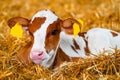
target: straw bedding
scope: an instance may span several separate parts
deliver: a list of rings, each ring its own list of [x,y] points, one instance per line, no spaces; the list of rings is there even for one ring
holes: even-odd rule
[[[119,10],[120,5],[120,1],[118,0],[65,0],[16,0],[2,0],[4,1],[0,1],[0,6],[1,4],[0,11],[0,80],[120,80],[120,51],[118,50],[113,54],[111,54],[107,56],[104,55],[96,56],[96,58],[81,59],[77,62],[65,62],[66,65],[62,66],[61,66],[55,71],[54,72],[43,67],[39,65],[35,64],[28,65],[24,65],[17,59],[16,54],[18,53],[19,49],[26,45],[30,40],[30,39],[29,35],[25,34],[24,35],[21,39],[14,37],[9,34],[10,33],[10,29],[7,25],[7,20],[12,17],[19,16],[21,16],[30,19],[37,11],[45,9],[50,9],[54,11],[61,19],[72,17],[76,19],[81,18],[84,22],[84,27],[82,31],[86,31],[94,27],[102,27],[114,30],[120,32],[120,8]]]

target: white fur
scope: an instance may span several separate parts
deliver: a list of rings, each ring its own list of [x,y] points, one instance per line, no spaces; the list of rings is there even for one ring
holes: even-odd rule
[[[86,33],[88,34],[85,34],[85,38],[88,42],[88,47],[91,53],[95,55],[97,55],[103,52],[104,50],[108,55],[108,53],[112,53],[114,52],[114,48],[120,49],[120,35],[119,33],[112,30],[105,29],[101,28],[94,28],[90,30]],[[72,36],[74,35],[69,35],[64,33],[66,32],[61,32],[60,37],[60,47],[63,51],[65,53],[69,56],[72,57],[80,57],[84,58],[89,57],[84,54],[86,53],[84,48],[86,47],[86,44],[83,38],[78,36],[75,38]],[[81,49],[76,51],[79,53],[77,53],[73,50],[71,46],[75,46],[73,44],[73,40],[74,38],[80,48]],[[113,36],[111,33],[112,32],[116,32],[115,33],[119,35],[114,37]]]
[[[74,46],[73,42],[74,36],[73,35],[69,35],[64,32],[61,32],[60,35],[60,47],[64,53],[65,52],[68,56],[73,57],[86,57],[85,54],[84,48],[86,47],[85,41],[84,41],[82,37],[77,36],[75,39],[75,40],[79,46],[81,48],[75,51],[78,51],[76,52],[74,51],[71,46]]]
[[[91,53],[97,55],[101,52],[104,52],[102,51],[106,50],[114,52],[114,49],[112,48],[116,48],[120,49],[120,33],[110,30],[106,29],[98,28],[94,28],[90,30],[89,30],[86,35],[86,39],[88,39],[88,46],[90,50]],[[112,36],[111,32],[114,32],[118,34],[118,36],[114,37]]]
[[[55,51],[52,50],[48,55],[46,52],[45,45],[46,31],[49,25],[51,24],[59,18],[49,10],[44,10],[42,11],[41,11],[37,13],[33,16],[32,20],[33,22],[34,18],[39,17],[46,17],[46,20],[45,21],[38,30],[34,32],[33,37],[34,35],[34,41],[31,51],[44,51],[45,55],[44,53],[44,59],[40,64],[44,66],[48,67],[54,62],[50,62],[54,60],[54,59],[53,54],[54,56]],[[50,61],[49,59],[53,59],[53,60]],[[31,55],[30,56],[31,58]]]

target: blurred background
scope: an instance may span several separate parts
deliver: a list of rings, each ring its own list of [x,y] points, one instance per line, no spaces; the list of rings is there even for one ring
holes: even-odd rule
[[[120,0],[0,0],[0,24],[1,22],[0,28],[3,27],[3,23],[6,24],[6,23],[9,18],[17,16],[21,16],[26,18],[31,19],[32,17],[37,11],[45,9],[49,9],[55,12],[59,17],[59,18],[64,19],[70,17],[77,18],[75,19],[81,18],[85,23],[85,28],[84,30],[88,29],[92,27],[105,27],[114,29],[118,31],[120,30],[120,28],[118,28],[119,24],[118,24],[120,20],[119,21],[120,9]],[[1,32],[1,28],[0,30]]]

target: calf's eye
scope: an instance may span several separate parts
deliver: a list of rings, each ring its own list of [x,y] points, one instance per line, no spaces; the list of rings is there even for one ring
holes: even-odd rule
[[[53,35],[57,35],[56,34],[58,30],[52,30],[51,34]]]

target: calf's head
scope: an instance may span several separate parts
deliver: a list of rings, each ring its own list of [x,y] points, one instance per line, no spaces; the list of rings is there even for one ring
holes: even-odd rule
[[[27,23],[28,29],[31,35],[32,42],[32,46],[31,48],[28,56],[30,57],[33,62],[44,66],[46,67],[50,67],[54,60],[55,59],[56,51],[59,45],[60,37],[60,33],[63,31],[68,34],[72,34],[73,33],[73,29],[72,26],[74,22],[78,23],[78,24],[80,23],[75,20],[70,18],[65,20],[62,20],[57,17],[52,11],[48,10],[45,10],[41,11],[35,14],[29,23]],[[11,22],[12,24],[12,20],[11,20],[8,21],[9,25]],[[18,22],[21,22],[21,19],[20,20],[19,18]],[[21,18],[24,20],[26,20],[25,18]],[[18,21],[14,20],[13,21],[16,21],[14,23]],[[20,54],[24,54],[25,52],[24,53],[20,53]]]

